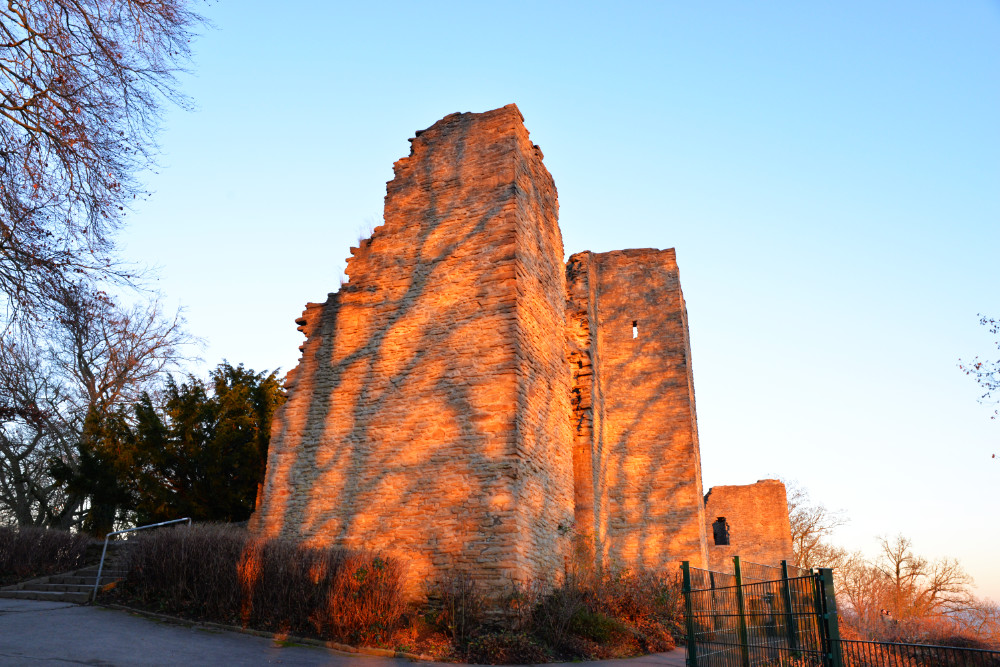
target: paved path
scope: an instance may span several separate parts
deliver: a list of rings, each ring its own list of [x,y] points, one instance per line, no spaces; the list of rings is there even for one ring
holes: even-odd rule
[[[0,599],[0,665],[84,664],[105,666],[200,665],[252,665],[275,664],[299,666],[327,666],[358,665],[362,667],[380,667],[412,664],[404,659],[349,654],[318,647],[297,645],[281,646],[269,639],[235,632],[219,631],[161,622],[122,611],[90,606],[28,600]],[[645,667],[650,665],[684,667],[683,650],[625,660],[574,663],[574,665],[599,665],[603,667]],[[423,662],[418,665],[443,665],[448,663]]]

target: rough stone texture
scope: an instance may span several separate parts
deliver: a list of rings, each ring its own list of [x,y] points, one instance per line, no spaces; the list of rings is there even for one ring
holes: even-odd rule
[[[569,378],[565,370],[563,319],[565,284],[555,187],[515,105],[485,113],[449,115],[412,140],[411,155],[395,163],[395,177],[387,186],[384,222],[348,261],[349,282],[323,304],[309,304],[299,323],[307,337],[301,360],[289,383],[290,399],[275,419],[262,502],[252,526],[264,536],[282,535],[305,539],[311,544],[374,548],[405,558],[415,590],[451,567],[471,571],[485,584],[552,578],[563,570],[573,515],[572,462],[569,440]]]
[[[288,536],[313,544],[375,549],[397,556],[409,565],[410,595],[420,596],[452,570],[465,570],[486,586],[531,581],[558,582],[573,551],[599,564],[662,568],[686,559],[703,568],[709,561],[706,533],[730,490],[752,487],[720,487],[710,492],[713,510],[705,514],[687,318],[674,251],[648,249],[576,254],[564,265],[555,186],[514,105],[480,114],[451,114],[412,139],[411,155],[396,162],[385,200],[384,224],[350,253],[347,282],[323,304],[309,303],[298,323],[306,337],[299,366],[287,375],[289,399],[274,418],[266,478],[250,528],[263,536]],[[750,524],[757,507],[741,507],[739,495],[726,508],[739,546],[787,529],[787,516],[764,493],[747,496],[747,502],[766,503],[775,524]]]
[[[793,555],[785,486],[781,481],[768,479],[759,481],[755,484],[712,487],[705,497],[705,523],[708,542],[709,567],[715,571],[732,572],[732,556],[739,555],[741,560],[778,567],[781,560],[791,560]],[[724,517],[729,529],[729,545],[716,545],[713,535],[713,525],[720,517]]]
[[[701,568],[707,563],[698,435],[686,309],[681,289],[674,250],[636,249],[597,254],[585,251],[571,256],[567,265],[568,356],[573,377],[575,501],[577,530],[592,537],[598,563],[660,568],[684,559]]]

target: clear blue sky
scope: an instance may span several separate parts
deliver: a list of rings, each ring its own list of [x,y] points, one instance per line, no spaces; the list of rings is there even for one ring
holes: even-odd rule
[[[220,1],[204,10],[215,26],[196,41],[193,74],[180,82],[198,109],[165,114],[160,168],[145,179],[154,195],[135,210],[123,239],[129,257],[160,266],[159,290],[186,310],[191,332],[206,339],[198,374],[225,358],[258,370],[294,367],[301,338],[293,322],[307,301],[320,301],[337,288],[349,247],[379,221],[393,162],[408,153],[408,138],[448,113],[518,104],[559,190],[565,251],[676,247],[690,318],[705,488],[779,475],[797,481],[828,507],[845,509],[851,521],[836,537],[844,547],[873,551],[876,535],[904,533],[923,556],[958,556],[986,595],[1000,601],[1000,528],[1000,426],[976,400],[980,392],[957,368],[958,358],[1000,355],[976,313],[1000,315],[1000,1],[798,2],[498,3],[363,3]]]

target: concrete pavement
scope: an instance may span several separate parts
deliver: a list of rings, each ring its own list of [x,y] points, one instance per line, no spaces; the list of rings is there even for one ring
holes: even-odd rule
[[[361,667],[380,667],[412,664],[406,659],[350,654],[316,646],[279,644],[270,639],[236,632],[214,630],[158,621],[126,612],[99,607],[30,600],[0,599],[0,665],[80,664],[110,666],[209,665],[252,665],[275,664],[298,666],[328,666],[357,665]],[[577,665],[599,665],[603,667],[684,667],[684,652],[678,651],[624,660],[573,663]],[[422,662],[418,665],[441,665],[449,663]]]

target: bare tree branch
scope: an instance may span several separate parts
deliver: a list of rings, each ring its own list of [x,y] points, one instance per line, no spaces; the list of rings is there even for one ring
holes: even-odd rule
[[[785,480],[795,566],[803,568],[820,567],[836,567],[846,555],[843,550],[827,542],[836,528],[847,523],[843,512],[830,510],[820,503],[814,503],[810,498],[807,491],[798,484]]]
[[[982,360],[977,356],[971,362],[959,361],[959,368],[967,375],[972,376],[984,391],[980,398],[980,403],[998,405],[1000,401],[996,396],[1000,388],[1000,358],[994,361]],[[1000,335],[1000,319],[994,319],[981,316],[980,324],[987,327],[992,335]],[[990,419],[996,419],[1000,414],[1000,406],[994,412]],[[993,342],[1000,350],[1000,339]]]
[[[50,473],[55,462],[72,471],[78,470],[87,418],[111,416],[136,402],[144,391],[151,391],[161,375],[175,367],[183,357],[181,348],[193,341],[183,330],[179,316],[164,319],[158,300],[129,308],[119,307],[107,294],[86,286],[64,286],[46,308],[45,327],[17,327],[0,338],[0,508],[18,524],[69,527],[80,524],[86,499],[79,493],[72,493]]]
[[[192,30],[202,20],[188,9],[189,0],[8,0],[0,5],[0,288],[6,320],[32,313],[61,286],[85,278],[130,280],[134,272],[117,261],[113,238],[130,203],[142,193],[134,176],[151,164],[156,150],[154,138],[163,101],[186,103],[174,87],[174,76],[188,57]]]

